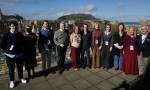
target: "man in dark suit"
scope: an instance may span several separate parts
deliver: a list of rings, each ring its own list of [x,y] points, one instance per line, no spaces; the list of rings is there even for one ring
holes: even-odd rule
[[[138,63],[139,73],[138,77],[142,77],[144,73],[148,70],[149,67],[148,66],[150,63],[150,33],[148,33],[148,27],[146,26],[142,26],[141,31],[141,33],[138,37],[138,52],[137,50],[138,58]]]
[[[84,28],[82,32],[81,33],[81,38],[82,36],[81,43],[81,49],[82,47],[81,56],[81,66],[84,70],[85,67],[84,54],[86,50],[86,52],[87,56],[86,54],[87,58],[87,64],[86,65],[90,68],[91,67],[90,54],[91,47],[92,43],[91,42],[92,38],[92,34],[91,33],[88,29],[88,25],[86,24],[84,24],[83,28]]]

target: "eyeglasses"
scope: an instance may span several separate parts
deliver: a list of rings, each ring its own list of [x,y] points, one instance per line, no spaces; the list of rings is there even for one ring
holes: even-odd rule
[[[140,29],[143,30],[148,30],[146,29]]]

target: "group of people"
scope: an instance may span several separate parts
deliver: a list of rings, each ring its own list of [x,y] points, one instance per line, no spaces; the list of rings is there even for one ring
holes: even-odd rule
[[[23,61],[25,64],[25,68],[27,71],[27,78],[29,79],[35,77],[34,67],[36,67],[36,50],[35,46],[38,39],[38,47],[42,57],[42,71],[44,76],[47,76],[49,71],[53,71],[51,68],[51,53],[55,50],[57,50],[57,54],[58,58],[57,62],[58,64],[57,69],[58,67],[58,74],[61,74],[65,69],[65,61],[67,48],[70,44],[71,47],[72,65],[73,70],[79,70],[80,67],[84,69],[87,65],[88,68],[92,68],[96,69],[101,67],[106,70],[112,67],[112,62],[115,70],[119,69],[123,71],[127,74],[138,74],[138,77],[142,77],[147,70],[150,63],[150,34],[147,26],[141,26],[141,34],[137,35],[134,27],[129,28],[128,32],[126,32],[124,24],[120,23],[115,33],[111,32],[111,25],[109,24],[106,25],[104,31],[99,30],[100,26],[98,23],[95,23],[93,31],[88,30],[88,24],[83,24],[83,29],[81,32],[79,26],[75,25],[73,28],[73,32],[69,36],[69,31],[65,29],[65,23],[63,22],[60,23],[60,29],[55,32],[49,28],[49,24],[47,20],[44,20],[43,24],[43,28],[39,31],[39,35],[33,34],[30,26],[26,26],[25,31],[23,34],[17,31],[18,23],[15,21],[11,21],[9,27],[11,31],[4,33],[1,39],[0,47],[5,51],[7,65],[9,69],[10,84],[10,88],[15,88],[14,78],[14,74],[15,64],[17,65],[17,69],[19,78],[22,83],[26,83],[28,81],[23,78]],[[90,58],[90,54],[92,51],[92,61]],[[85,51],[86,53],[86,61],[85,58]]]

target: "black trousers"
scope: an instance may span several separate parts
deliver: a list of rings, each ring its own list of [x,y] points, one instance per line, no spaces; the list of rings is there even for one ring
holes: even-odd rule
[[[84,57],[85,50],[86,52],[87,56],[86,54],[87,60],[86,65],[91,65],[90,54],[90,50],[89,49],[91,48],[85,48],[87,49],[82,49],[81,52],[81,63],[82,65],[85,64]]]
[[[6,62],[9,69],[9,75],[10,81],[14,81],[14,75],[15,65],[16,63],[17,67],[18,75],[19,79],[23,78],[23,61],[22,57],[18,58],[11,58],[7,56],[6,57]]]

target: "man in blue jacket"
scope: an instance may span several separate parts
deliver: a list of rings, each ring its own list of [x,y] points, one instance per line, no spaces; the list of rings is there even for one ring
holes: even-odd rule
[[[49,28],[49,23],[46,19],[45,21],[44,19],[43,26],[42,30],[39,31],[39,38],[38,45],[40,54],[41,52],[42,58],[42,69],[44,76],[47,76],[48,74],[49,69],[50,71],[51,65],[51,57],[52,49],[56,48],[55,47],[55,45],[53,39],[54,35],[54,31],[50,29]],[[47,66],[48,72],[46,69],[46,58],[47,60]]]
[[[10,31],[3,34],[2,38],[1,39],[0,47],[5,51],[6,58],[6,62],[9,69],[10,86],[10,88],[14,88],[15,87],[14,78],[14,74],[15,64],[17,65],[17,69],[19,78],[20,79],[22,83],[26,83],[27,82],[24,78],[23,80],[23,61],[22,57],[23,53],[23,35],[19,32],[17,32],[18,23],[15,21],[11,21],[9,25]]]

